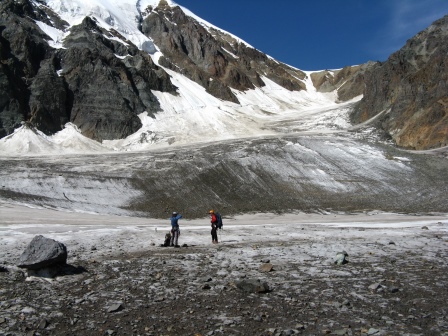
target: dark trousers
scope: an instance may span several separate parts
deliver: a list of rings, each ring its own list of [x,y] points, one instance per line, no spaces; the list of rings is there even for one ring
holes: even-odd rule
[[[171,234],[171,238],[170,245],[173,246],[174,246],[178,245],[179,229],[172,229]]]
[[[211,231],[212,241],[214,241],[218,242],[217,229],[212,229]]]

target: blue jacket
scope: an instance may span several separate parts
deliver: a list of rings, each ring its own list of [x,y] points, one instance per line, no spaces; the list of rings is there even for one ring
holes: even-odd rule
[[[170,218],[171,222],[172,229],[177,230],[179,228],[178,221],[178,220],[182,218],[182,216],[183,215],[179,214],[175,217],[174,216]]]

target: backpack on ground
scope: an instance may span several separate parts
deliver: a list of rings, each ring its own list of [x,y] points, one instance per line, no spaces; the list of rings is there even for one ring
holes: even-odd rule
[[[160,245],[162,246],[160,247],[166,247],[170,246],[171,237],[171,233],[169,232],[168,233],[167,232],[165,236],[164,243]]]
[[[217,227],[218,229],[222,229],[223,227],[223,223],[221,215],[219,213],[215,213],[215,214],[217,221]]]

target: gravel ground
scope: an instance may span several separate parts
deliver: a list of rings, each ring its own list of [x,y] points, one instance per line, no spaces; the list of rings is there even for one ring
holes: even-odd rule
[[[3,206],[3,232],[0,248],[1,268],[0,277],[0,335],[314,335],[448,335],[448,276],[448,233],[448,216],[417,217],[382,214],[348,216],[333,214],[322,216],[300,214],[287,216],[260,214],[225,219],[225,228],[220,234],[220,243],[212,246],[206,220],[194,222],[181,221],[180,248],[160,247],[167,223],[149,221],[146,226],[129,218],[137,229],[119,225],[116,217],[104,218],[111,223],[106,235],[101,228],[93,229],[83,225],[91,222],[91,215],[61,213],[62,221],[70,222],[71,216],[79,218],[76,226],[59,227],[47,219],[45,209],[33,222],[49,224],[30,224],[21,218],[38,210]],[[15,266],[20,253],[33,235],[46,232],[47,236],[64,242],[70,252],[64,274],[53,279],[27,274]],[[346,250],[348,263],[336,265],[337,253]],[[21,209],[22,215],[13,216],[15,209]]]

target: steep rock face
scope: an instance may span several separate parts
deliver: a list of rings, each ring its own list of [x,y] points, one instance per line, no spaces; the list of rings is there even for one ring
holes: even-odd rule
[[[377,64],[366,72],[364,97],[351,116],[353,122],[357,123],[365,121],[384,111],[382,117],[382,128],[391,135],[398,145],[409,148],[420,149],[434,148],[448,145],[448,16],[445,16],[407,42],[403,48],[390,56],[386,62]]]
[[[160,60],[160,64],[184,75],[203,86],[208,92],[216,97],[229,101],[238,102],[230,88],[242,91],[265,85],[261,76],[265,76],[280,85],[290,90],[301,90],[306,88],[301,79],[305,79],[305,73],[275,61],[258,51],[237,40],[231,36],[213,28],[205,27],[183,12],[180,7],[170,7],[164,0],[155,8],[147,7],[145,18],[142,23],[142,32],[153,39],[156,44],[161,50],[165,57]]]
[[[133,133],[142,126],[137,114],[146,110],[151,114],[161,108],[155,96],[151,93],[151,89],[175,93],[176,88],[172,85],[166,72],[155,65],[149,55],[139,50],[129,42],[128,47],[112,38],[112,34],[97,26],[95,21],[87,17],[81,25],[73,27],[70,34],[63,43],[66,48],[57,52],[61,59],[62,75],[67,83],[71,95],[71,121],[78,126],[84,135],[97,140],[121,138]]]
[[[49,135],[61,130],[66,122],[71,121],[79,127],[85,136],[98,140],[123,138],[136,131],[142,126],[138,114],[147,111],[151,115],[160,109],[159,102],[150,90],[156,90],[176,94],[176,88],[171,82],[168,74],[154,63],[148,54],[138,49],[117,32],[108,32],[98,26],[95,21],[87,17],[80,25],[73,27],[64,41],[64,49],[55,49],[49,46],[47,41],[52,40],[38,27],[35,20],[62,30],[67,24],[48,8],[35,2],[7,0],[0,2],[0,138],[11,133],[24,120]]]
[[[347,101],[363,94],[365,86],[364,83],[365,72],[371,68],[377,63],[369,62],[365,64],[354,66],[348,66],[338,70],[328,70],[312,73],[311,76],[313,83],[318,92],[331,92],[336,91],[339,102]]]
[[[38,72],[40,62],[47,57],[48,51],[48,46],[43,33],[37,29],[33,20],[42,15],[40,11],[34,11],[31,5],[26,1],[21,1],[5,0],[0,3],[0,123],[0,137],[4,136],[12,132],[22,121],[27,119],[30,111],[28,104],[28,98],[30,94],[29,86]]]

